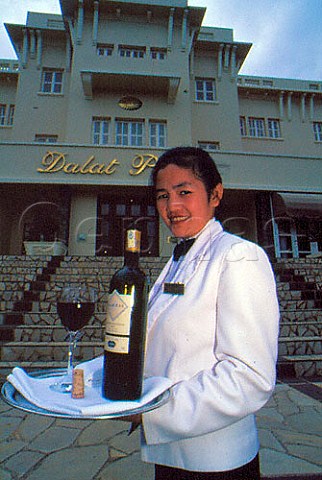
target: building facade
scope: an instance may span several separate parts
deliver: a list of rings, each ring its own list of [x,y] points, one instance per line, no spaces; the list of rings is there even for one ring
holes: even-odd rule
[[[5,24],[19,60],[0,60],[0,253],[16,255],[32,253],[67,253],[71,255],[121,255],[123,230],[135,220],[143,231],[143,255],[166,256],[172,251],[171,238],[157,217],[149,186],[151,168],[165,149],[180,145],[201,146],[210,152],[223,177],[225,196],[217,215],[227,230],[260,243],[272,258],[288,258],[319,254],[322,250],[322,82],[238,75],[251,47],[249,43],[234,42],[233,30],[201,26],[206,9],[188,6],[187,0],[60,0],[62,15],[28,13],[26,25]]]

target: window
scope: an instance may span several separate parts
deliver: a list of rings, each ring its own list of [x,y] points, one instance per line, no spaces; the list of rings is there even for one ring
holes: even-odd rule
[[[93,117],[92,124],[92,140],[93,144],[98,145],[107,145],[109,142],[109,131],[110,119],[106,118]]]
[[[12,124],[13,126],[14,113],[15,109],[15,105],[9,105],[7,121],[7,124],[11,126]]]
[[[167,53],[166,49],[151,48],[150,53],[151,58],[154,59],[159,60],[163,60],[166,58],[167,54]]]
[[[41,92],[45,93],[56,94],[62,93],[62,89],[63,73],[62,71],[46,70],[44,70],[42,74],[42,79]]]
[[[14,113],[15,106],[13,105],[0,104],[0,126],[11,126],[13,125]]]
[[[36,142],[47,143],[56,143],[58,139],[58,136],[56,135],[38,134],[35,135],[35,140]]]
[[[2,125],[2,126],[6,124],[6,106],[5,104],[1,104],[0,107],[0,125]]]
[[[166,136],[167,132],[166,123],[164,122],[151,121],[149,125],[149,136],[150,136],[149,140],[150,146],[155,147],[166,147],[167,143]]]
[[[128,121],[118,120],[116,123],[116,145],[129,146],[143,146],[144,122],[142,121]]]
[[[113,45],[98,45],[97,48],[97,55],[100,56],[111,56],[113,52]]]
[[[206,102],[211,102],[215,101],[216,97],[215,81],[210,79],[196,79],[195,85],[196,87],[196,99],[197,101]]]
[[[313,124],[313,128],[315,139],[315,141],[320,142],[322,141],[322,122],[314,122]]]
[[[255,137],[265,137],[265,122],[263,118],[252,118],[252,117],[248,119],[249,132],[250,136]]]
[[[198,142],[198,146],[203,149],[210,152],[220,150],[220,143],[218,142]]]
[[[268,119],[268,129],[269,137],[272,138],[280,138],[281,136],[280,125],[280,121],[277,119]]]
[[[145,48],[143,47],[129,47],[123,46],[119,48],[119,53],[121,57],[128,58],[144,58],[145,56]]]
[[[240,128],[241,136],[247,136],[246,119],[244,116],[241,116],[240,119]]]

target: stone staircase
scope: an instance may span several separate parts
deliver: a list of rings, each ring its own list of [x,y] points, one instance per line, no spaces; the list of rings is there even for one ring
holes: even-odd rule
[[[290,377],[321,377],[322,371],[322,258],[308,258],[304,259],[280,260],[273,265],[276,277],[280,309],[281,316],[280,322],[278,374],[281,378]]]
[[[112,275],[122,264],[122,258],[95,257],[24,257],[2,256],[0,272],[0,372],[3,380],[12,368],[18,365],[29,370],[48,368],[66,367],[67,351],[66,331],[61,325],[56,310],[56,294],[64,285],[84,281],[95,288],[99,294],[95,312],[89,324],[83,330],[83,336],[79,343],[75,353],[75,362],[81,362],[103,353],[103,328],[109,283]],[[321,375],[322,365],[321,330],[322,322],[322,259],[296,260],[274,262],[281,313],[278,372],[280,377],[314,377]],[[143,258],[141,264],[151,283],[153,283],[167,258]]]
[[[91,257],[19,257],[1,256],[0,279],[0,374],[3,380],[14,366],[21,366],[29,371],[45,368],[67,367],[67,332],[61,324],[56,309],[56,300],[58,291],[67,284],[85,282],[96,289],[98,296],[95,312],[89,324],[82,329],[83,335],[75,351],[75,363],[85,361],[103,353],[103,328],[105,316],[109,283],[113,273],[123,265],[123,258]],[[167,259],[163,258],[142,258],[141,265],[148,277],[149,282],[154,282]]]

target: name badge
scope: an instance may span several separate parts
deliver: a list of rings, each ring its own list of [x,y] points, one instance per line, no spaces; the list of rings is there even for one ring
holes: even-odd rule
[[[185,285],[182,283],[176,282],[178,283],[164,283],[163,288],[163,293],[167,294],[178,295],[183,295],[184,293],[184,289]]]

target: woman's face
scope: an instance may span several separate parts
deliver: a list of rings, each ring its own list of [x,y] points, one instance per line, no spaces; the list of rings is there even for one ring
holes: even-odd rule
[[[170,164],[158,172],[156,184],[156,201],[158,211],[162,219],[175,237],[184,238],[194,237],[206,224],[214,215],[215,208],[219,205],[223,192],[222,184],[218,184],[214,189],[209,200],[205,186],[202,181],[197,178],[191,169],[181,168],[174,164]]]

